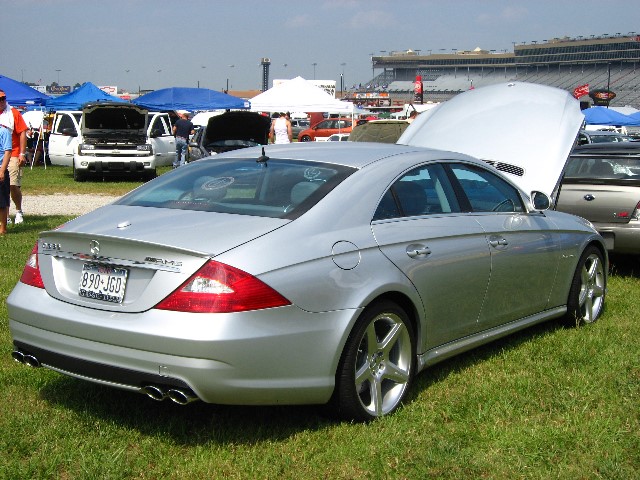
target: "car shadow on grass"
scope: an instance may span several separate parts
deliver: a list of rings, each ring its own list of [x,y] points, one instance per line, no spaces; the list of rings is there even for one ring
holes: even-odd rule
[[[624,277],[633,277],[637,278],[640,277],[640,256],[636,255],[631,255],[609,254],[609,275],[612,275]]]
[[[446,380],[449,376],[460,374],[468,369],[473,368],[496,357],[503,356],[506,351],[516,350],[524,345],[562,330],[573,328],[568,326],[561,318],[540,323],[474,348],[431,366],[420,372],[415,379],[411,390],[406,397],[405,404],[414,401],[420,394],[433,386]]]
[[[89,422],[99,420],[117,424],[124,428],[134,430],[146,435],[164,437],[182,445],[225,444],[252,444],[263,441],[283,440],[306,430],[320,430],[336,422],[324,416],[318,406],[233,406],[209,404],[197,401],[183,406],[168,400],[160,402],[152,400],[145,395],[98,385],[56,374],[57,378],[40,389],[39,394],[47,402],[72,410]]]
[[[252,444],[263,441],[277,441],[286,439],[304,431],[322,430],[339,422],[324,413],[322,406],[237,406],[215,405],[195,401],[183,407],[168,400],[157,402],[143,395],[102,386],[63,376],[59,376],[39,390],[41,397],[48,402],[65,407],[87,417],[87,421],[98,419],[123,426],[149,436],[169,437],[173,442],[185,445],[220,444]],[[459,373],[504,352],[563,328],[559,322],[551,321],[535,326],[467,352],[430,367],[418,375],[405,401],[405,405],[411,404],[421,393],[453,374]],[[395,415],[402,415],[401,409]]]

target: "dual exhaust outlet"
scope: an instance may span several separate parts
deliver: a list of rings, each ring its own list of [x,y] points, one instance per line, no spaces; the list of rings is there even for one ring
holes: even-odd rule
[[[180,405],[186,405],[199,399],[192,391],[188,389],[170,388],[166,389],[155,385],[148,385],[141,388],[140,391],[155,401],[163,401],[167,398]],[[41,367],[41,363],[34,355],[23,352],[19,350],[14,350],[11,355],[13,359],[17,362],[33,368]]]
[[[147,385],[141,389],[142,392],[155,401],[162,401],[168,398],[172,401],[180,405],[186,405],[194,401],[200,400],[192,391],[175,388],[164,389],[155,385]]]
[[[40,362],[35,356],[23,352],[18,350],[14,350],[11,355],[13,359],[17,362],[31,367],[36,368],[41,366]]]

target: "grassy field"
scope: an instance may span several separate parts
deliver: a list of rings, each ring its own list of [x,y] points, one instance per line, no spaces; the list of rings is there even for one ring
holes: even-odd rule
[[[553,323],[543,324],[432,367],[419,375],[405,406],[393,415],[367,425],[340,423],[325,418],[316,407],[231,407],[193,403],[183,408],[170,402],[156,403],[143,396],[78,381],[44,369],[31,369],[13,362],[5,302],[0,307],[0,479],[274,479],[377,479],[474,478],[509,479],[639,479],[640,475],[640,324],[637,304],[640,297],[640,266],[635,258],[614,259],[605,315],[595,324],[573,330]],[[30,217],[28,223],[13,227],[0,242],[0,294],[5,299],[20,276],[23,265],[39,231],[60,225],[67,217]],[[49,168],[44,181],[36,180],[36,174],[25,176],[25,193],[49,193],[49,181],[59,182],[58,190],[91,193],[123,193],[124,183],[87,182],[76,186],[64,170]]]
[[[71,168],[67,167],[49,165],[45,168],[41,166],[27,167],[23,170],[22,188],[24,195],[43,195],[59,193],[68,194],[90,194],[121,195],[142,184],[142,181],[132,181],[126,178],[111,179],[107,181],[97,180],[88,180],[84,182],[74,182]],[[169,171],[172,167],[159,167],[157,171],[159,175]]]

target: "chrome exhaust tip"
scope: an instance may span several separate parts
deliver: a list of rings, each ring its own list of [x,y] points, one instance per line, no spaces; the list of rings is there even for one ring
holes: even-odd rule
[[[14,350],[11,354],[12,358],[17,362],[23,364],[25,363],[24,356],[25,358],[24,353],[18,350]]]
[[[28,354],[24,356],[24,365],[28,365],[32,368],[38,368],[40,365],[40,360],[39,360],[35,357],[32,355],[28,355]]]
[[[33,368],[37,368],[41,366],[40,362],[35,356],[28,354],[27,355],[23,355],[23,363]]]
[[[186,391],[177,389],[171,389],[167,392],[167,396],[174,402],[180,405],[186,405],[194,401],[199,400],[197,396],[190,391]]]
[[[165,392],[160,388],[153,385],[149,385],[142,388],[141,392],[145,394],[150,398],[156,401],[163,401],[167,396]]]

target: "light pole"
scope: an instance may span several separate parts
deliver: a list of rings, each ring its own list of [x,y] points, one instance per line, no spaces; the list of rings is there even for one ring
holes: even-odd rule
[[[226,85],[226,89],[225,93],[228,93],[229,89],[229,79],[227,76]],[[232,65],[228,65],[229,68],[234,68],[235,65],[231,64]]]
[[[57,75],[57,83],[59,86],[60,79],[60,75],[61,69],[56,69]]]
[[[340,64],[342,66],[341,81],[341,97],[343,97],[343,92],[345,83],[344,76],[344,68],[346,65],[346,63],[344,62]]]
[[[206,66],[201,66],[201,69],[206,69]],[[198,79],[198,88],[200,88],[200,82]]]
[[[316,75],[316,68],[317,64],[315,61],[313,64],[312,62],[313,70],[313,78],[315,81]]]

